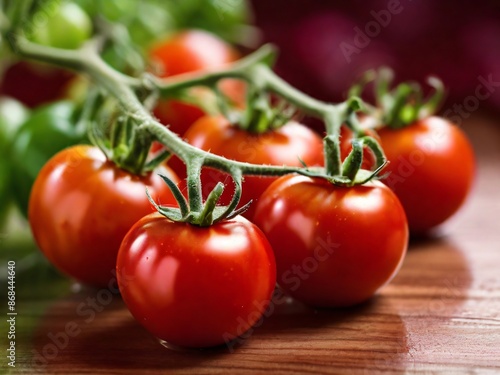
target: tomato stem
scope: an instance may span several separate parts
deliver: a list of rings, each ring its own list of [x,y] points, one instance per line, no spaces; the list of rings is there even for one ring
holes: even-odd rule
[[[222,182],[218,182],[215,187],[210,193],[202,209],[198,220],[200,226],[208,226],[213,224],[214,218],[214,211],[217,205],[217,203],[224,190],[224,185]]]
[[[425,118],[433,115],[437,111],[438,107],[442,104],[444,97],[445,93],[445,89],[442,81],[436,77],[432,76],[427,79],[428,85],[435,89],[434,93],[430,95],[428,99],[424,101],[424,102],[419,109],[418,114],[419,119]]]
[[[176,155],[186,163],[189,209],[187,220],[182,213],[173,214],[171,209],[162,209],[173,217],[200,225],[208,225],[231,216],[241,210],[235,210],[241,194],[241,181],[242,175],[278,176],[294,172],[310,176],[321,177],[335,184],[350,185],[357,182],[349,180],[354,173],[348,173],[349,179],[342,175],[339,146],[340,127],[350,114],[359,109],[362,103],[359,99],[353,98],[338,104],[327,103],[317,100],[294,88],[274,73],[269,66],[274,59],[274,48],[267,45],[230,66],[225,70],[213,72],[192,73],[175,76],[163,80],[136,78],[122,74],[105,63],[98,54],[103,42],[99,37],[93,39],[77,50],[66,50],[43,46],[30,42],[20,35],[16,34],[9,39],[13,51],[24,57],[68,68],[85,73],[119,103],[121,113],[133,127],[132,133],[125,127],[126,137],[133,137],[133,145],[122,161],[126,165],[145,167],[147,163],[144,150],[149,148],[150,143],[155,139],[166,146],[168,152]],[[237,78],[248,82],[252,87],[264,92],[274,93],[305,113],[323,120],[326,126],[325,149],[326,170],[294,167],[260,165],[233,161],[204,151],[187,144],[178,136],[154,119],[138,95],[150,86],[152,81],[162,97],[198,85],[212,87],[224,78]],[[235,191],[232,201],[228,207],[215,207],[214,203],[220,195],[218,189],[212,192],[210,200],[204,203],[202,199],[200,175],[203,166],[212,167],[230,174],[235,182]],[[94,134],[95,139],[103,135]]]
[[[192,211],[198,212],[202,210],[203,206],[202,196],[201,191],[201,179],[200,181],[201,170],[203,163],[203,159],[199,158],[193,158],[187,162],[187,183],[188,193],[189,205]]]
[[[354,181],[357,174],[361,167],[363,160],[363,141],[357,137],[352,140],[352,150],[346,158],[342,166],[342,175],[346,177],[352,181]]]

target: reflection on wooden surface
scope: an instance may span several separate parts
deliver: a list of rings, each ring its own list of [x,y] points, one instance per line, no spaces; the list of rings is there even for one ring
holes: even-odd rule
[[[347,373],[470,372],[500,372],[500,237],[498,188],[500,184],[500,127],[489,124],[487,119],[476,118],[467,129],[478,151],[478,179],[473,196],[461,213],[432,238],[413,242],[402,269],[394,281],[369,302],[355,308],[334,311],[322,310],[316,311],[293,301],[280,299],[272,305],[273,312],[242,344],[210,350],[175,351],[164,348],[134,321],[117,295],[97,290],[84,290],[74,293],[64,284],[64,292],[55,297],[28,298],[19,302],[18,366],[14,373],[156,374],[165,373],[227,374],[241,373],[252,374],[270,371],[276,374]]]

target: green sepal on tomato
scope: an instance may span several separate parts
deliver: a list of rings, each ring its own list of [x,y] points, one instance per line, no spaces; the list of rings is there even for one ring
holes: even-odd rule
[[[394,277],[401,265],[408,246],[408,226],[404,210],[395,194],[385,185],[376,180],[360,185],[345,187],[335,185],[324,179],[295,175],[286,175],[271,184],[258,201],[253,221],[261,228],[271,244],[276,258],[277,270],[277,283],[287,294],[308,305],[327,308],[351,306],[367,300]]]
[[[122,242],[117,259],[117,279],[123,299],[135,319],[157,338],[173,346],[195,348],[212,347],[230,343],[250,330],[262,317],[270,302],[276,279],[276,267],[272,249],[262,232],[253,224],[240,216],[204,228],[187,223],[174,222],[158,213],[154,213],[143,218],[132,227]]]
[[[85,145],[77,145],[62,150],[49,160],[40,171],[33,186],[29,202],[29,212],[28,217],[34,238],[40,249],[53,265],[63,273],[83,283],[98,286],[106,286],[113,277],[116,264],[116,258],[122,239],[135,222],[155,210],[146,196],[146,187],[154,199],[165,204],[175,205],[175,201],[168,187],[158,175],[159,172],[177,183],[177,178],[173,172],[162,167],[143,176],[134,175],[118,167],[106,158],[103,152],[97,147]]]
[[[382,181],[394,191],[402,203],[407,215],[410,231],[417,235],[426,233],[443,223],[459,210],[464,203],[471,190],[475,174],[475,158],[473,148],[465,133],[448,119],[433,115],[442,100],[444,89],[441,82],[437,78],[431,77],[428,82],[436,91],[424,100],[421,87],[416,84],[402,83],[389,92],[389,86],[392,79],[392,73],[383,69],[378,74],[375,84],[376,107],[371,114],[360,119],[362,127],[377,131],[380,142],[389,162],[384,170],[386,174]]]
[[[367,136],[374,138],[380,144],[380,138],[378,134],[375,130],[370,127],[371,123],[368,118],[363,121],[362,120],[360,125],[364,127],[356,130],[358,130],[357,134],[352,128],[345,124],[341,126],[340,133],[340,148],[341,160],[345,160],[348,156],[352,149],[352,142],[356,137],[360,137]],[[363,151],[363,159],[361,168],[368,170],[373,170],[377,163],[375,155],[370,150],[368,146],[364,146]]]
[[[77,125],[79,113],[75,104],[68,101],[61,101],[36,109],[31,115],[21,126],[14,137],[10,153],[11,157],[13,170],[11,183],[14,188],[14,198],[23,213],[27,214],[28,201],[31,188],[42,166],[55,154],[66,147],[86,141],[86,126]]]

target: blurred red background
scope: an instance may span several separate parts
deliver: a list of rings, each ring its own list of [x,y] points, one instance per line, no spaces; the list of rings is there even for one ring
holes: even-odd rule
[[[280,50],[277,68],[280,74],[289,82],[312,95],[324,100],[339,101],[353,81],[365,70],[385,65],[395,69],[397,81],[412,79],[423,83],[426,77],[432,74],[441,78],[448,90],[448,97],[443,109],[459,110],[455,105],[465,106],[465,114],[480,109],[500,110],[500,0],[481,0],[472,2],[445,0],[352,0],[347,2],[318,0],[253,0],[256,24],[263,30],[264,41],[276,44]],[[484,81],[490,81],[489,87],[478,88]]]
[[[396,70],[396,81],[415,80],[422,83],[430,75],[436,75],[443,80],[448,90],[447,102],[443,106],[442,112],[450,111],[448,115],[453,121],[460,110],[459,106],[465,107],[460,116],[464,119],[469,113],[479,109],[500,111],[500,0],[480,0],[472,2],[447,0],[353,0],[349,1],[307,0],[251,0],[254,9],[256,25],[263,31],[263,42],[271,42],[278,46],[280,53],[276,70],[288,81],[302,90],[318,98],[328,101],[339,101],[356,78],[367,69],[388,66]],[[11,68],[0,87],[0,93],[24,98],[25,103],[32,107],[40,104],[40,91],[49,99],[59,96],[72,75],[32,66],[22,63]],[[486,88],[484,82],[490,82]]]

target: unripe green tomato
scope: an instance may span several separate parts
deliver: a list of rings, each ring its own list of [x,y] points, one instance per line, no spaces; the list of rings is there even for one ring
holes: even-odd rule
[[[10,154],[13,166],[11,177],[12,184],[15,188],[12,192],[15,201],[23,214],[26,214],[31,188],[42,166],[56,153],[69,146],[84,142],[86,137],[85,128],[77,125],[75,106],[71,101],[59,101],[46,106],[39,107],[20,128],[14,137]]]
[[[31,39],[40,44],[58,48],[69,49],[78,49],[85,41],[89,39],[92,33],[92,23],[89,16],[77,4],[66,2],[62,2],[55,10],[51,11],[40,12],[38,17],[35,18]],[[42,19],[46,17],[45,21]]]
[[[8,208],[10,204],[9,189],[9,183],[8,179],[10,171],[10,167],[4,160],[0,160],[0,229],[3,225],[4,221]]]
[[[10,97],[2,96],[0,99],[0,152],[5,151],[10,142],[20,125],[26,120],[29,115],[28,109],[20,102]]]
[[[10,188],[11,180],[10,149],[13,137],[22,123],[23,123],[29,114],[29,112],[19,101],[6,97],[0,97],[0,227],[2,227],[5,217],[11,202],[11,193]]]

